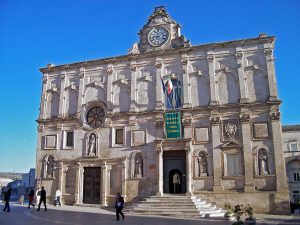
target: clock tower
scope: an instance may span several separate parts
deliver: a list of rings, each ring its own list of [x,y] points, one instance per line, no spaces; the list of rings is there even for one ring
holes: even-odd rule
[[[139,32],[140,40],[139,44],[135,44],[130,52],[131,54],[135,54],[161,50],[166,49],[174,49],[182,47],[190,47],[191,45],[189,41],[182,35],[180,33],[180,26],[177,22],[170,18],[169,14],[166,11],[164,6],[160,6],[155,8],[154,12],[150,16],[147,22]]]

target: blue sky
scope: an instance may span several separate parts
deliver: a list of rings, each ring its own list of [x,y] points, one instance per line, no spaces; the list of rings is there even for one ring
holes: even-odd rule
[[[300,50],[300,1],[296,0],[277,1],[273,0],[217,0],[213,1],[187,0],[160,1],[134,0],[119,1],[81,0],[0,0],[0,94],[1,98],[0,111],[0,171],[28,172],[30,168],[35,167],[35,160],[37,137],[37,125],[35,121],[38,117],[41,87],[41,74],[38,69],[49,63],[64,64],[126,54],[133,43],[138,41],[137,32],[141,29],[156,6],[165,5],[171,17],[182,25],[182,32],[193,45],[256,37],[261,33],[276,36],[275,52],[276,62],[276,70],[279,96],[283,101],[281,108],[283,124],[300,124],[300,104],[298,91],[300,80],[299,54]]]

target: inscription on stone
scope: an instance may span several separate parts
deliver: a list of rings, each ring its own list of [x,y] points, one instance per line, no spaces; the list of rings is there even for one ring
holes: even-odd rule
[[[209,141],[209,137],[208,128],[206,127],[196,127],[194,130],[194,138],[195,142],[207,142]]]
[[[255,123],[254,125],[253,123],[254,138],[268,138],[269,136],[268,132],[268,128],[267,123]]]

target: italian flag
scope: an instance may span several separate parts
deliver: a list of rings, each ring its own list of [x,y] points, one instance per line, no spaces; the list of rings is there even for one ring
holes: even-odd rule
[[[169,79],[168,78],[167,85],[167,89],[168,95],[170,95],[173,89],[173,85],[171,80]]]

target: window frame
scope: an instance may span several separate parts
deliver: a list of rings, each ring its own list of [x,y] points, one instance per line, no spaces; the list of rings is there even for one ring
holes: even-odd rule
[[[117,127],[112,127],[112,139],[111,144],[112,142],[112,147],[124,147],[127,145],[125,144],[126,138],[126,130],[125,126],[115,126]],[[123,140],[122,144],[120,144],[116,143],[117,131],[117,130],[121,130],[122,128],[123,132]]]
[[[75,149],[75,134],[74,130],[64,130],[63,133],[63,149],[67,150],[71,150]],[[68,133],[72,133],[71,132],[73,133],[73,146],[69,146],[67,145],[68,141]]]
[[[292,141],[294,142],[289,142],[289,151],[291,152],[295,152],[299,151],[298,146],[298,142],[296,141]],[[296,150],[292,150],[292,145],[296,145]]]

